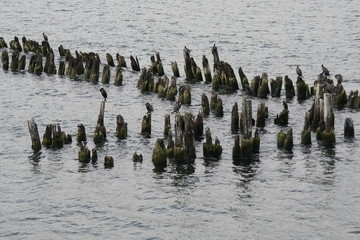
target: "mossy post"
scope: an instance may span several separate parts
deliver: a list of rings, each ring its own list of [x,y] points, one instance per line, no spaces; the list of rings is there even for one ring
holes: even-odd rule
[[[207,158],[219,159],[222,153],[222,147],[219,140],[216,137],[215,143],[212,143],[210,128],[206,128],[205,134],[205,138],[206,140],[203,144],[203,155],[206,159]]]
[[[286,134],[282,131],[280,131],[277,135],[277,148],[282,149],[284,148],[284,144],[286,136]]]
[[[114,160],[112,156],[105,156],[104,159],[104,167],[107,168],[113,168],[114,166]]]
[[[358,90],[354,90],[356,91],[350,91],[349,97],[348,97],[346,106],[351,109],[355,109],[357,107],[355,106],[358,99]]]
[[[184,137],[185,153],[186,159],[190,161],[191,162],[196,159],[195,139],[195,137],[193,125],[193,117],[191,113],[186,112],[184,116],[185,129],[183,137]]]
[[[172,75],[170,84],[167,88],[166,95],[166,99],[169,100],[175,100],[176,98],[177,93],[176,78],[173,76]]]
[[[181,86],[180,86],[179,90],[179,94],[178,99],[180,101],[184,104],[187,105],[191,105],[191,89],[190,85],[186,84]]]
[[[170,115],[168,114],[165,115],[164,128],[164,136],[168,136],[170,131],[171,131],[171,126]]]
[[[84,125],[80,123],[80,124],[77,125],[77,136],[76,138],[78,143],[80,143],[84,141],[85,143],[86,141],[86,133]]]
[[[152,114],[148,113],[147,114],[143,116],[143,118],[141,128],[141,134],[146,137],[149,138],[150,138],[151,134],[151,115]]]
[[[156,52],[156,68],[158,69],[156,69],[158,76],[163,76],[165,75],[163,65],[160,57],[160,53],[158,52]]]
[[[249,98],[243,98],[242,106],[242,110],[240,120],[240,129],[245,139],[250,139],[252,136],[252,100]]]
[[[58,71],[58,75],[60,76],[64,76],[65,74],[65,62],[64,61],[60,61]]]
[[[26,56],[24,55],[22,55],[19,61],[18,66],[18,67],[17,71],[21,71],[25,70],[26,60]]]
[[[54,53],[53,52],[49,52],[46,57],[46,60],[44,68],[44,72],[48,74],[56,74],[56,69],[54,57]]]
[[[14,72],[18,71],[19,57],[19,51],[15,50],[14,50],[12,54],[12,58],[10,68],[11,71]]]
[[[323,132],[322,141],[328,144],[336,143],[335,142],[334,121],[334,115],[331,104],[331,97],[330,93],[324,93],[324,118],[325,128]]]
[[[123,82],[123,78],[122,69],[120,65],[117,65],[116,70],[115,78],[114,83],[114,85],[119,86],[121,86]]]
[[[258,97],[262,99],[266,99],[268,94],[270,93],[269,86],[268,74],[264,72],[261,77],[259,86],[257,94]]]
[[[215,106],[215,110],[214,112],[216,117],[223,117],[223,106],[222,99],[219,97],[218,96]]]
[[[276,118],[274,119],[274,123],[278,125],[284,126],[288,124],[289,112],[286,101],[284,100],[283,99],[283,104],[284,108],[280,114],[277,114]]]
[[[171,67],[173,74],[174,77],[176,78],[180,77],[180,75],[177,63],[178,62],[175,61],[171,62]]]
[[[6,50],[5,49],[2,53],[2,60],[3,66],[3,70],[7,71],[9,68],[9,60],[8,51]]]
[[[112,55],[110,53],[106,53],[106,57],[107,63],[110,67],[115,67],[114,61]]]
[[[138,58],[136,57],[134,58],[131,54],[130,59],[131,63],[131,67],[133,71],[140,71],[140,67]]]
[[[208,60],[205,55],[203,55],[202,62],[204,74],[205,79],[205,83],[211,83],[212,80],[211,71]]]
[[[195,139],[200,140],[203,136],[203,131],[204,127],[203,120],[203,114],[201,110],[201,108],[199,112],[196,117],[193,121],[193,126]]]
[[[310,92],[308,84],[306,84],[302,77],[298,76],[296,83],[297,89],[296,87],[297,95],[297,99],[300,100],[305,100],[310,98]]]
[[[347,118],[345,119],[344,128],[344,137],[349,138],[353,138],[354,136],[354,126],[352,118]]]
[[[104,65],[102,73],[102,78],[101,82],[105,84],[108,84],[110,80],[110,66],[106,64],[107,65]]]
[[[46,129],[44,134],[43,137],[42,145],[47,146],[45,147],[62,148],[63,146],[63,141],[61,135],[61,129],[59,124],[50,124],[46,126]]]
[[[119,114],[118,116],[117,114],[116,122],[117,126],[116,130],[116,134],[119,139],[125,139],[127,136],[127,123],[125,122],[123,117]]]
[[[265,101],[262,100],[259,104],[258,106],[257,113],[256,126],[262,128],[266,127],[265,126],[266,120],[268,117],[268,109],[265,104]]]
[[[68,144],[72,143],[72,138],[70,134],[66,134],[63,130],[61,133],[61,137],[63,144]]]
[[[239,74],[242,87],[243,90],[245,87],[245,86],[249,86],[248,78],[246,76],[243,71],[241,67],[239,67],[238,72]]]
[[[239,116],[238,105],[236,101],[235,104],[233,106],[231,114],[231,131],[233,134],[238,133],[239,129]]]
[[[210,101],[210,109],[214,110],[218,99],[218,94],[214,91],[212,91],[212,93]]]
[[[100,60],[97,54],[94,57],[92,66],[91,67],[90,75],[89,78],[90,76],[90,81],[93,83],[97,83],[99,80],[100,62]]]
[[[306,145],[311,145],[311,135],[310,120],[310,116],[309,112],[306,112],[305,114],[305,118],[304,127],[301,133],[301,144]]]
[[[174,158],[177,163],[183,163],[185,160],[185,151],[183,135],[184,135],[182,125],[184,125],[183,121],[184,123],[183,117],[180,113],[176,113],[175,118],[175,145],[173,149]]]
[[[281,96],[281,92],[283,81],[282,77],[281,76],[277,76],[275,80],[271,79],[270,81],[271,95],[273,97],[279,97]]]
[[[170,130],[167,137],[168,144],[167,147],[167,154],[169,158],[173,158],[174,156],[174,151],[175,143],[172,136],[172,131]]]
[[[316,90],[315,99],[313,106],[310,110],[310,116],[309,116],[311,123],[311,129],[315,130],[316,129],[318,128],[323,117],[321,113],[321,109],[323,104],[323,100],[321,99],[322,95],[322,91],[320,87],[320,84],[317,84]]]
[[[122,67],[123,68],[127,68],[127,66],[124,56],[121,55],[117,53],[116,56],[118,66]]]
[[[87,148],[86,143],[87,142],[81,142],[80,145],[80,149],[78,153],[78,160],[83,163],[89,163],[91,158],[91,154],[89,149]]]
[[[209,115],[210,111],[210,106],[208,98],[206,94],[204,93],[203,92],[201,99],[201,103],[202,111],[204,115],[205,116]]]
[[[41,149],[41,143],[38,131],[37,125],[34,120],[35,119],[31,118],[32,119],[27,121],[30,134],[31,138],[32,146],[32,150],[36,152],[40,151]]]
[[[142,154],[138,154],[136,151],[133,155],[133,162],[143,162],[143,158]]]
[[[99,112],[96,128],[93,137],[93,139],[96,144],[104,142],[106,138],[106,129],[104,125],[104,120],[105,104],[106,100],[104,99],[101,100],[100,109],[100,114]]]
[[[286,136],[284,142],[284,149],[288,151],[291,151],[293,147],[293,135],[292,128],[291,128],[287,131]]]
[[[295,91],[292,80],[286,75],[285,75],[284,79],[285,85],[285,94],[287,99],[292,99],[295,95]]]
[[[157,139],[153,151],[152,157],[152,161],[156,169],[157,168],[162,168],[166,167],[167,163],[167,150],[165,145],[162,139]]]
[[[239,134],[236,134],[234,140],[234,145],[232,151],[232,158],[235,160],[241,160],[241,153],[240,138]]]
[[[98,157],[97,151],[94,147],[91,152],[91,160],[92,164],[93,164],[97,163]]]
[[[193,81],[194,79],[194,74],[192,68],[192,64],[190,55],[190,51],[185,45],[183,52],[185,65],[184,66],[184,70],[186,78],[186,81]]]
[[[8,47],[6,42],[3,37],[0,37],[0,48],[7,48]]]

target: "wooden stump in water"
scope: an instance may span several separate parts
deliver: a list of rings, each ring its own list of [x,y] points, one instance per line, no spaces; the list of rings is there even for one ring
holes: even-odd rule
[[[167,163],[167,150],[164,143],[162,139],[157,139],[157,140],[154,147],[152,157],[152,161],[155,167],[166,167]]]
[[[9,44],[10,48],[10,49],[15,50],[21,52],[22,50],[21,44],[17,36],[15,36],[13,40],[11,40]]]
[[[170,86],[167,88],[166,97],[167,100],[174,100],[176,99],[176,95],[178,91],[177,92],[176,81],[175,77],[172,77],[171,80]]]
[[[92,153],[91,158],[91,160],[92,164],[93,164],[97,163],[98,157],[97,151],[94,147],[91,152]]]
[[[112,156],[105,156],[104,159],[104,167],[107,168],[113,168],[114,166],[114,160]]]
[[[301,144],[308,145],[312,144],[311,143],[311,135],[310,120],[310,116],[309,112],[306,112],[305,114],[305,118],[304,127],[301,133]]]
[[[305,100],[310,98],[310,92],[309,87],[302,78],[302,77],[299,76],[297,79],[296,83],[297,89],[296,87],[297,93],[297,99],[300,100]]]
[[[181,86],[180,86],[179,90],[179,94],[178,99],[180,101],[184,104],[187,105],[191,105],[191,89],[190,85],[186,84]]]
[[[173,74],[174,77],[176,78],[180,77],[180,75],[177,63],[178,62],[175,61],[171,62],[171,67]]]
[[[31,120],[27,121],[30,134],[31,138],[32,146],[32,151],[33,149],[36,153],[37,152],[41,150],[41,143],[38,131],[37,125],[32,117]]]
[[[257,96],[262,99],[267,99],[267,95],[270,93],[269,86],[268,74],[264,72],[261,77]]]
[[[34,74],[38,76],[40,76],[42,74],[43,68],[43,62],[42,57],[39,53],[36,57],[34,67]]]
[[[292,80],[287,77],[289,76],[285,75],[284,79],[285,85],[285,90],[286,98],[288,99],[292,99],[295,95],[295,91]]]
[[[108,65],[104,65],[102,74],[102,78],[101,82],[104,84],[108,84],[110,80],[110,66]]]
[[[216,138],[214,143],[212,143],[211,133],[209,128],[206,128],[205,135],[206,140],[203,144],[203,156],[206,158],[220,159],[222,152],[222,147],[219,140]]]
[[[232,151],[232,158],[235,160],[241,160],[241,151],[240,142],[240,138],[239,134],[236,134],[234,140],[234,145]]]
[[[13,51],[12,56],[11,64],[10,66],[10,70],[13,72],[18,71],[19,57],[19,51],[15,51],[17,50]]]
[[[190,50],[187,48],[185,46],[183,52],[185,65],[184,66],[184,70],[186,78],[186,81],[193,81],[194,79],[194,75],[192,67],[192,63],[190,55]]]
[[[277,146],[279,149],[283,149],[289,151],[291,151],[293,147],[293,139],[292,128],[291,128],[286,132],[288,133],[285,133],[282,131],[279,132],[277,136]]]
[[[122,70],[120,65],[119,64],[116,68],[116,72],[115,76],[114,85],[119,86],[121,86],[123,81],[123,77]]]
[[[130,56],[131,66],[133,71],[140,71],[140,67],[139,62],[137,57],[134,58],[132,55]]]
[[[223,117],[223,105],[222,100],[219,96],[216,102],[214,114],[217,117]]]
[[[89,163],[91,158],[91,154],[89,149],[87,148],[86,143],[87,142],[81,142],[80,145],[80,149],[78,153],[78,160],[83,163]]]
[[[153,91],[154,83],[154,79],[150,69],[148,70],[144,67],[141,74],[137,84],[137,88],[142,92],[149,91]]]
[[[60,76],[64,76],[65,74],[65,62],[64,61],[60,61],[58,72],[59,77]]]
[[[137,153],[136,151],[133,155],[133,162],[143,162],[143,158],[142,154],[137,154]]]
[[[105,102],[107,102],[103,99],[101,100],[100,109],[100,114],[99,112],[97,123],[93,137],[93,139],[96,144],[104,142],[106,138],[106,129],[104,125],[104,120]]]
[[[18,67],[17,71],[21,71],[25,70],[26,60],[26,56],[24,55],[22,55],[19,61],[18,66]]]
[[[201,111],[200,109],[200,111],[197,115],[195,119],[194,118],[193,123],[194,135],[196,140],[200,140],[202,138],[203,134],[204,125],[203,122],[203,115]]]
[[[248,78],[246,76],[243,71],[241,67],[239,67],[238,71],[240,78],[240,80],[242,87],[243,90],[245,87],[245,86],[249,86]]]
[[[237,80],[234,72],[231,66],[231,65],[226,62],[222,61],[219,61],[214,67],[215,75],[214,73],[213,83],[212,85],[214,90],[217,90],[213,87],[217,88],[221,87],[222,88],[229,91],[235,91],[239,90],[239,88]],[[219,79],[214,79],[216,74],[220,79],[220,84],[215,82]]]
[[[231,116],[231,131],[233,134],[238,133],[239,129],[239,116],[238,105],[236,101],[235,104],[233,106]]]
[[[2,53],[2,60],[3,66],[3,70],[7,71],[9,68],[9,58],[8,53],[5,49]]]
[[[99,59],[98,55],[95,55],[91,69],[89,78],[92,83],[94,83],[98,82],[99,78],[100,63],[100,59]]]
[[[252,136],[252,100],[249,98],[243,98],[242,107],[242,111],[240,117],[240,130],[243,135],[245,139],[250,139]]]
[[[60,57],[65,57],[66,49],[62,46],[64,45],[60,45],[58,48],[59,53]]]
[[[112,55],[110,53],[106,53],[106,57],[107,63],[110,67],[115,67],[114,61]]]
[[[220,61],[220,60],[217,48],[215,45],[215,43],[211,49],[212,55],[213,55],[214,63],[214,68],[215,70],[215,65],[217,65]]]
[[[63,130],[61,133],[61,137],[63,144],[68,144],[72,143],[72,138],[70,134],[66,134]]]
[[[171,128],[170,115],[168,114],[165,115],[164,130],[164,136],[168,136],[170,131],[171,131]]]
[[[143,118],[141,128],[141,134],[148,138],[150,138],[151,134],[151,114],[147,113],[149,114],[144,115]]]
[[[47,146],[45,147],[62,148],[63,146],[63,140],[61,136],[62,134],[61,129],[59,124],[51,124],[46,126],[46,129],[44,134],[43,137],[42,145]]]
[[[185,150],[184,141],[183,137],[185,128],[184,123],[184,118],[181,114],[177,113],[176,112],[175,119],[175,144],[173,152],[174,152],[174,158],[177,163],[183,163],[185,160],[186,155],[185,154]]]
[[[175,143],[172,137],[172,131],[170,130],[167,137],[168,139],[167,151],[167,155],[169,158],[173,158],[174,156],[174,151]]]
[[[3,37],[0,37],[0,48],[7,48],[8,47],[6,42]]]
[[[195,139],[194,129],[193,124],[193,120],[192,122],[193,117],[191,113],[186,112],[184,116],[184,119],[185,129],[183,137],[184,137],[185,155],[186,159],[191,162],[196,159]]]
[[[205,55],[203,55],[202,62],[204,74],[205,79],[205,83],[210,83],[212,82],[212,78],[211,71],[208,60]]]
[[[349,138],[353,138],[354,136],[354,125],[352,119],[353,118],[347,118],[345,119],[344,128],[344,137]]]
[[[283,103],[284,107],[284,108],[280,114],[277,114],[276,118],[274,119],[274,123],[278,125],[284,126],[288,124],[289,112],[289,110],[287,108],[287,104],[284,99]]]
[[[85,142],[86,142],[86,133],[85,128],[83,124],[78,124],[77,127],[77,136],[76,138],[78,143]]]
[[[202,111],[204,115],[205,116],[209,115],[210,111],[210,106],[208,98],[206,94],[204,93],[202,94],[201,103]]]
[[[272,97],[280,97],[281,95],[281,91],[283,83],[282,77],[281,76],[277,76],[275,80],[272,79],[270,80],[271,94]]]
[[[46,57],[46,60],[44,68],[44,72],[48,74],[56,74],[56,68],[54,59],[54,55],[53,52],[49,52]]]
[[[127,66],[124,56],[121,55],[117,53],[116,56],[118,66],[125,68],[127,68]]]
[[[318,140],[322,140],[324,144],[329,145],[335,143],[334,121],[335,118],[332,110],[331,101],[331,97],[330,93],[324,93],[323,109],[323,121],[325,126],[323,131],[320,126],[317,130],[317,136]]]
[[[125,139],[127,136],[127,123],[125,122],[123,117],[119,114],[118,116],[117,114],[117,120],[116,122],[117,126],[116,130],[116,134],[119,139]]]
[[[252,80],[250,84],[250,88],[254,96],[258,96],[258,91],[260,84],[261,79],[260,76],[255,76]]]

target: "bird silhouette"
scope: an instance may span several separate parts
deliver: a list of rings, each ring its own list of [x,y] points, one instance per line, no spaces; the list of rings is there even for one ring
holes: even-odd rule
[[[342,84],[343,78],[342,80],[342,75],[340,74],[336,74],[335,77],[337,81],[337,86],[341,84]]]
[[[175,102],[177,103],[174,104],[174,109],[173,107],[174,111],[171,113],[176,113],[174,112],[178,113],[180,108],[181,108],[182,104],[183,103],[179,100]]]
[[[302,77],[302,72],[300,68],[299,69],[299,65],[298,67],[297,65],[296,72],[299,77]]]
[[[105,89],[103,88],[101,88],[100,91],[106,103],[107,96],[107,93]]]
[[[322,73],[326,76],[327,76],[331,75],[329,74],[329,70],[323,65],[321,65],[322,69]]]
[[[153,109],[153,106],[151,104],[147,102],[145,105],[147,109],[148,114],[152,114],[150,113],[154,111]]]
[[[43,32],[43,37],[45,41],[48,41],[48,39],[47,35]]]

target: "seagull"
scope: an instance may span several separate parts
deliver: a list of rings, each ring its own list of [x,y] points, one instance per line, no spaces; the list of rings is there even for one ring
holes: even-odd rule
[[[48,41],[48,39],[47,35],[43,32],[43,37],[45,41]]]
[[[152,114],[150,113],[154,111],[152,105],[151,104],[147,102],[145,105],[147,109],[149,115],[150,114]]]
[[[325,76],[329,76],[329,70],[323,65],[321,65],[322,69],[323,72],[322,72]]]
[[[300,68],[299,69],[299,65],[298,67],[297,65],[296,72],[299,77],[302,77],[302,72]]]
[[[335,77],[337,81],[337,86],[341,84],[342,84],[342,79],[343,81],[342,76],[341,74],[336,74]]]
[[[175,102],[177,103],[174,104],[174,109],[173,107],[174,111],[172,113],[176,112],[177,113],[178,113],[180,108],[181,108],[182,102],[179,100]]]
[[[102,95],[105,100],[105,103],[107,98],[107,93],[105,89],[103,88],[101,88],[100,91]]]

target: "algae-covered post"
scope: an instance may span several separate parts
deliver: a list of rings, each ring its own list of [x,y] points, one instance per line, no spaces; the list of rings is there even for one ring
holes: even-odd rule
[[[116,134],[119,139],[125,139],[127,136],[127,123],[125,122],[123,117],[119,114],[116,119],[117,120],[116,122],[117,126],[116,130]]]
[[[195,119],[194,117],[193,123],[193,127],[194,131],[195,139],[200,140],[202,138],[203,134],[204,125],[203,122],[203,114],[201,110],[201,108],[199,112],[196,117]]]
[[[214,44],[211,49],[212,54],[214,59],[214,68],[215,70],[215,65],[217,65],[220,61],[218,51],[216,45]]]
[[[100,108],[100,114],[99,112],[97,123],[93,137],[93,139],[95,143],[99,143],[103,142],[106,138],[106,129],[104,125],[104,120],[105,104],[106,100],[104,97],[101,101]]]
[[[102,74],[102,78],[101,81],[103,84],[108,84],[110,80],[110,66],[106,64],[105,64],[103,68]]]
[[[166,167],[167,163],[167,150],[165,145],[162,139],[157,139],[154,149],[153,148],[152,161],[153,163],[156,168],[162,168]]]
[[[306,112],[305,114],[305,118],[304,127],[301,133],[301,144],[308,145],[312,144],[311,143],[311,135],[310,120],[310,116],[309,112]]]
[[[240,68],[239,66],[238,72],[240,77],[240,81],[242,86],[242,89],[245,89],[245,86],[249,87],[249,84],[248,79],[244,73],[241,66]]]
[[[192,122],[193,117],[191,113],[186,112],[184,116],[185,129],[184,134],[185,153],[186,159],[192,161],[196,158],[195,139],[194,131],[193,126],[193,120]]]
[[[110,168],[114,167],[114,160],[112,156],[105,156],[104,159],[104,167],[106,168]]]
[[[353,138],[354,136],[354,127],[353,120],[351,118],[347,118],[345,119],[344,128],[344,137],[349,138]]]
[[[77,125],[77,136],[76,138],[78,142],[79,143],[84,142],[82,141],[86,142],[86,133],[84,125],[80,123],[80,124]]]
[[[235,104],[233,106],[231,116],[231,131],[233,134],[238,132],[239,130],[239,118],[238,105],[236,101]]]
[[[2,60],[3,66],[3,70],[7,71],[9,68],[9,58],[7,50],[4,50],[2,53]]]
[[[285,88],[285,94],[287,99],[292,99],[295,95],[295,91],[292,80],[286,75],[284,76]]]
[[[112,55],[110,53],[106,53],[106,58],[107,62],[110,67],[115,67],[114,61]]]
[[[41,150],[41,143],[38,131],[37,125],[32,117],[31,120],[27,121],[30,134],[32,143],[32,149],[37,152],[37,151]]]
[[[127,68],[127,66],[124,56],[121,55],[117,53],[116,56],[117,61],[118,65],[119,66],[125,68]]]
[[[256,126],[261,128],[265,127],[266,119],[267,117],[268,119],[268,109],[265,104],[265,101],[263,100],[259,103],[257,113]]]
[[[12,72],[18,71],[19,57],[19,51],[15,50],[14,50],[12,54],[12,58],[11,62],[10,69]]]
[[[132,55],[130,56],[131,66],[133,71],[140,71],[140,67],[138,58],[136,56],[135,59]]]
[[[252,100],[249,98],[243,98],[242,107],[242,109],[240,121],[240,129],[241,129],[245,139],[250,139],[252,136]]]
[[[204,115],[205,116],[209,115],[210,111],[210,107],[208,98],[206,94],[204,93],[202,94],[201,103],[202,111]]]
[[[205,55],[203,55],[202,62],[204,74],[205,79],[205,83],[211,83],[212,79],[210,66],[209,65],[208,60]]]
[[[171,67],[173,74],[173,76],[177,78],[181,76],[180,75],[177,63],[178,62],[175,61],[171,62]]]
[[[283,81],[281,76],[277,76],[275,80],[273,79],[270,80],[271,96],[274,97],[280,97],[281,95],[281,90]]]
[[[186,84],[181,86],[180,86],[179,90],[179,94],[178,99],[180,101],[184,104],[189,105],[191,104],[191,89],[190,85]]]
[[[116,68],[116,72],[115,76],[114,85],[119,86],[121,86],[123,81],[123,78],[122,69],[120,65],[119,64]]]
[[[169,135],[169,131],[171,131],[171,128],[170,115],[168,114],[165,115],[164,128],[164,136],[168,136]]]
[[[148,138],[150,138],[151,134],[151,115],[152,114],[148,113],[147,114],[143,116],[143,118],[141,126],[141,134]]]
[[[216,137],[214,144],[212,141],[211,135],[210,128],[206,128],[205,135],[206,140],[203,144],[203,155],[206,159],[207,158],[219,159],[222,153],[222,147],[219,140]]]
[[[88,163],[90,162],[91,154],[90,150],[87,148],[86,143],[87,142],[82,141],[80,144],[80,149],[78,153],[78,160],[83,163]]]

